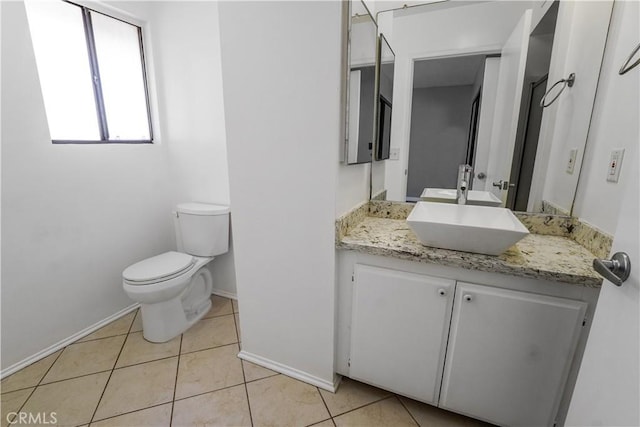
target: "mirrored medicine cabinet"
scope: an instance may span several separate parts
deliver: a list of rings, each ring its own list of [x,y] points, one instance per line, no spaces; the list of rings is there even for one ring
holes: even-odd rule
[[[570,214],[573,205],[611,12],[613,1],[578,2],[533,0],[529,1],[507,1],[486,2],[438,2],[378,11],[375,20],[361,1],[350,1],[348,88],[345,163],[350,164],[372,162],[370,179],[371,197],[397,201],[418,201],[424,188],[456,188],[458,165],[468,163],[474,168],[473,189],[493,192],[512,210]],[[591,48],[577,55],[571,41],[571,32],[591,37]],[[594,17],[587,32],[578,16]],[[568,87],[564,82],[570,73],[575,73],[575,85]],[[545,108],[540,105],[546,93],[546,101],[557,98],[553,104]],[[550,187],[553,195],[544,201]]]
[[[345,142],[345,163],[350,164],[370,163],[374,158],[380,160],[389,158],[391,116],[393,101],[394,53],[384,35],[380,34],[375,20],[363,1],[354,1],[350,3],[348,35],[348,75],[347,106]]]

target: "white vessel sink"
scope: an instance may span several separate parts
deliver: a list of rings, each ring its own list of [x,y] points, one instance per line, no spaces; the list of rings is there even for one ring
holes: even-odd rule
[[[424,201],[447,203],[457,203],[457,189],[432,188],[425,188],[419,198]],[[469,190],[467,197],[467,204],[473,205],[501,207],[502,202],[499,198],[489,191]]]
[[[492,255],[499,255],[530,233],[515,216],[509,209],[496,207],[461,205],[434,202],[418,202],[406,220],[408,224],[423,245],[440,248]]]

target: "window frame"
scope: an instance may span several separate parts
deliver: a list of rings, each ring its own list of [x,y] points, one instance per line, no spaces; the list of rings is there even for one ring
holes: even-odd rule
[[[82,17],[90,69],[91,73],[92,86],[100,136],[100,140],[80,140],[52,139],[53,144],[154,144],[153,122],[151,108],[150,95],[145,54],[143,40],[143,30],[142,26],[109,14],[78,3],[67,0],[61,0],[67,3],[75,6],[80,9]],[[146,107],[147,115],[147,123],[149,131],[149,139],[109,139],[108,125],[98,62],[91,16],[92,12],[97,13],[133,26],[137,29],[139,47]]]

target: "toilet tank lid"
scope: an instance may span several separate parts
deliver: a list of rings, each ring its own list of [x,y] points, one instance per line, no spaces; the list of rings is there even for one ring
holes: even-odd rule
[[[195,215],[219,215],[226,214],[230,212],[229,206],[197,202],[190,202],[186,203],[181,203],[177,205],[176,209],[178,213],[190,214]]]

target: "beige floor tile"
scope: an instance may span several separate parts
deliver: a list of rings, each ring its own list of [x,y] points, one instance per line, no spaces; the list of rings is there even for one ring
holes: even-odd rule
[[[170,426],[172,405],[169,403],[166,404],[134,412],[96,422],[92,423],[90,427],[121,427],[125,426],[146,427],[157,427]]]
[[[335,427],[335,426],[334,422],[330,419],[314,424],[308,427]]]
[[[35,386],[38,384],[63,350],[60,350],[20,370],[1,381],[0,386],[1,392],[4,393]]]
[[[304,383],[282,375],[278,375],[246,384],[247,388],[254,426],[278,426],[309,425],[331,418],[316,387]]]
[[[99,420],[172,401],[177,367],[177,357],[172,358],[155,361],[114,370],[103,396],[94,419]]]
[[[42,381],[43,384],[81,376],[109,370],[113,369],[117,358],[125,339],[125,335],[78,343],[67,346]]]
[[[13,412],[17,412],[27,400],[34,388],[29,388],[3,394],[2,393],[0,400],[0,413],[1,411],[0,425],[6,427],[13,419],[15,415],[9,418],[6,417]]]
[[[211,298],[212,302],[212,306],[209,312],[202,318],[208,318],[231,314],[233,313],[233,309],[232,305],[231,300],[213,294]]]
[[[133,320],[135,316],[135,312],[132,312],[110,323],[94,332],[90,334],[78,341],[78,342],[82,342],[97,339],[109,337],[126,334],[128,333]]]
[[[273,371],[250,362],[243,360],[242,363],[246,382],[253,381],[275,375],[278,375],[278,372]]]
[[[238,313],[234,314],[235,319],[235,323],[238,340],[238,342],[240,342],[242,341],[241,336],[241,331],[239,315]]]
[[[130,330],[130,333],[136,332],[140,332],[143,330],[142,319],[141,311],[139,308],[136,312],[134,320]]]
[[[196,351],[219,346],[238,342],[236,334],[233,315],[227,315],[218,317],[206,319],[202,319],[183,334],[182,349],[182,353]]]
[[[334,418],[335,423],[338,427],[347,426],[364,426],[368,427],[383,426],[392,426],[396,427],[405,426],[415,426],[417,425],[411,416],[398,400],[395,396],[344,414]]]
[[[89,423],[109,377],[109,373],[105,372],[50,384],[38,386],[21,411],[32,414],[41,413],[50,416],[52,412],[56,412],[57,425],[64,426],[74,426]]]
[[[238,300],[234,299],[232,301],[233,313],[239,313],[239,304]]]
[[[336,416],[371,403],[392,395],[388,392],[344,377],[336,393],[332,393],[324,390],[320,390],[324,400],[332,416]]]
[[[251,421],[245,389],[243,385],[237,386],[201,395],[181,400],[175,402],[173,414],[172,425],[177,427],[186,426],[251,426]]]
[[[425,427],[471,427],[492,426],[481,421],[443,410],[434,406],[403,397],[399,397],[402,402],[420,426]]]
[[[142,332],[136,332],[128,335],[125,343],[117,362],[117,367],[121,367],[154,360],[175,356],[179,354],[181,335],[165,343],[151,343],[143,338]]]
[[[237,345],[230,345],[181,355],[179,364],[175,398],[179,399],[243,383],[243,375],[241,361],[237,357],[239,350]]]

